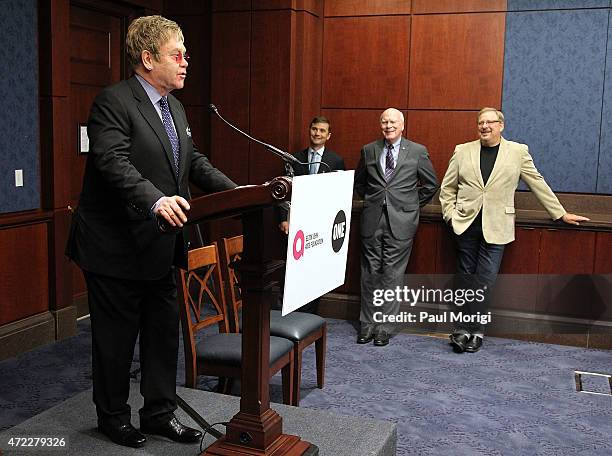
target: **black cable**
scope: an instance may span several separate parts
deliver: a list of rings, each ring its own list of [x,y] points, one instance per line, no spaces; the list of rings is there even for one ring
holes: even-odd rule
[[[209,430],[209,429],[213,429],[214,431],[214,426],[219,425],[227,426],[228,422],[217,422],[217,423],[210,424],[208,429],[204,429],[204,430],[200,443],[200,453],[204,452],[203,451],[203,444],[205,437]]]

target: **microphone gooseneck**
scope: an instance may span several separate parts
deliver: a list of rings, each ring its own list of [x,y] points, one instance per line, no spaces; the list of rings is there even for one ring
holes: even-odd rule
[[[292,155],[277,148],[271,145],[253,137],[240,129],[228,121],[219,113],[218,109],[213,103],[209,104],[209,109],[227,125],[234,130],[254,142],[263,146],[267,149],[273,153],[278,156],[286,162],[294,164],[300,165],[303,164]]]

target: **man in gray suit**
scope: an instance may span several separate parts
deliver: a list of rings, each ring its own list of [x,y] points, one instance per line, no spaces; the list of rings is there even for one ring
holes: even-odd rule
[[[386,302],[381,306],[375,305],[373,298],[375,290],[393,290],[404,285],[404,277],[419,219],[419,209],[431,200],[438,188],[439,184],[426,147],[403,138],[404,116],[400,111],[390,107],[380,115],[380,125],[384,139],[378,140],[364,146],[361,151],[360,161],[355,174],[355,192],[364,199],[361,223],[362,253],[361,258],[361,326],[357,343],[364,344],[373,339],[376,346],[388,345],[391,328],[389,323],[375,322],[374,314],[380,312],[384,315],[394,315],[399,313],[399,301]]]

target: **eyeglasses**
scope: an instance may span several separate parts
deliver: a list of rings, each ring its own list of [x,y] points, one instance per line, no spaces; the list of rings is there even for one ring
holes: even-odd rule
[[[488,124],[489,125],[496,123],[500,123],[500,121],[498,120],[484,120],[478,122],[478,126],[481,127]]]
[[[166,55],[173,58],[175,62],[179,64],[184,60],[185,62],[189,62],[190,58],[190,56],[187,52],[177,51],[177,52],[169,54],[160,54],[162,55]]]

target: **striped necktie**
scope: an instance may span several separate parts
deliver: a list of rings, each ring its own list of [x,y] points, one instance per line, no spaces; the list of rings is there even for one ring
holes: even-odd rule
[[[386,155],[386,160],[385,171],[384,176],[387,181],[389,180],[395,169],[395,163],[393,155],[393,145],[389,144],[386,147],[387,150]]]

